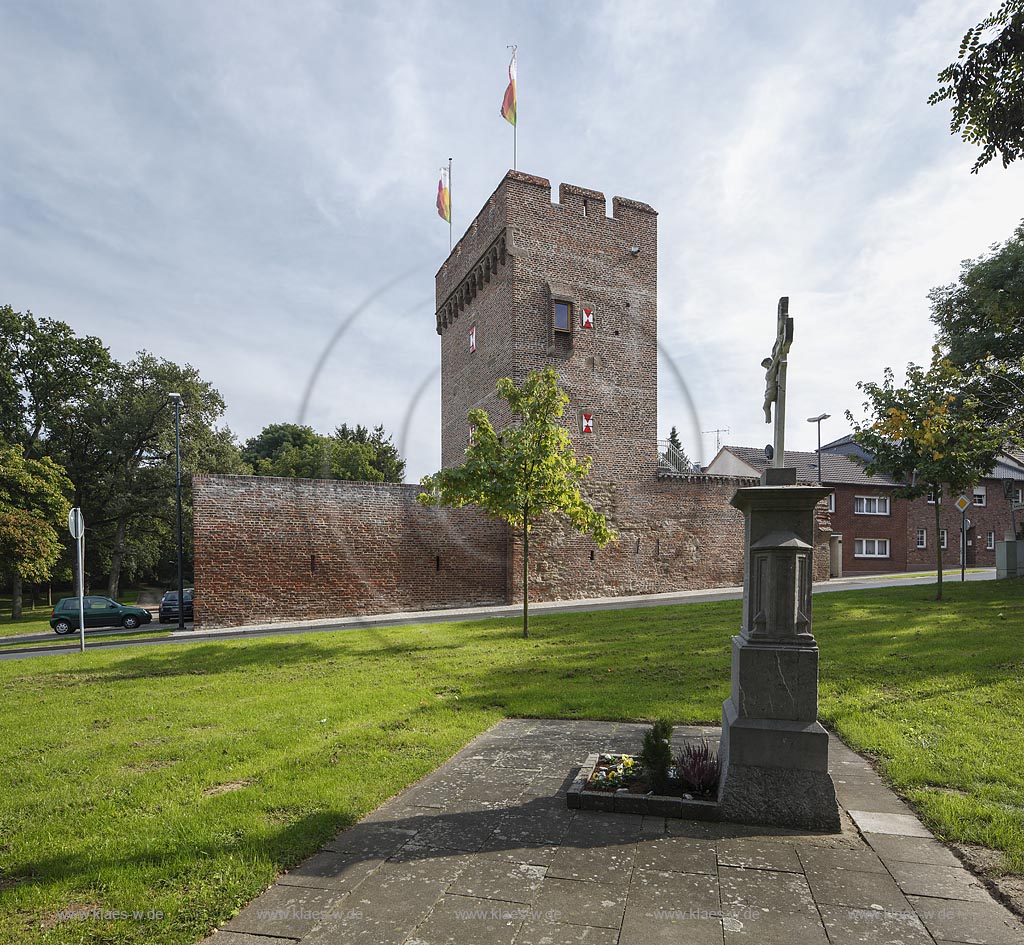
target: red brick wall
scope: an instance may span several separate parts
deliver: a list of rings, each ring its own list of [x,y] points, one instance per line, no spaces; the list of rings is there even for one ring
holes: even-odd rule
[[[1010,503],[1004,495],[1001,481],[997,479],[984,479],[978,484],[986,488],[986,505],[982,507],[973,506],[968,508],[966,516],[973,524],[967,538],[972,543],[968,551],[968,565],[972,567],[995,567],[995,551],[987,549],[987,535],[993,531],[996,543],[1012,536]],[[910,570],[933,570],[936,563],[935,544],[937,540],[934,505],[927,502],[927,496],[908,502],[907,526],[908,566]],[[958,494],[951,494],[947,488],[943,493],[940,509],[940,527],[947,529],[948,543],[943,555],[943,567],[960,567],[960,542],[961,514],[954,504]],[[927,529],[927,547],[921,550],[916,547],[917,528]],[[1023,516],[1018,511],[1017,518],[1019,528]],[[966,494],[973,499],[973,490],[968,490]]]
[[[710,476],[695,476],[686,478],[665,478],[631,486],[591,483],[588,490],[595,506],[607,515],[618,539],[601,549],[589,538],[575,533],[567,526],[550,520],[539,523],[531,533],[531,601],[650,594],[743,584],[744,516],[729,502],[738,488],[757,485],[757,480]],[[818,513],[814,560],[814,581],[827,580],[829,568],[828,547],[830,527],[823,503]],[[509,575],[511,600],[522,600],[522,545],[518,534],[511,536]]]
[[[415,502],[418,486],[238,476],[197,475],[193,479],[195,546],[196,624],[202,628],[359,614],[370,614],[502,603],[506,601],[507,528],[472,509],[427,509]]]
[[[894,489],[873,486],[837,484],[833,486],[835,493],[835,510],[831,516],[833,532],[842,534],[843,574],[889,572],[901,572],[907,569],[907,504],[905,500],[893,498]],[[886,538],[890,541],[889,558],[855,558],[855,542],[856,538]],[[890,514],[886,516],[856,514],[854,510],[856,496],[888,496],[890,500]]]

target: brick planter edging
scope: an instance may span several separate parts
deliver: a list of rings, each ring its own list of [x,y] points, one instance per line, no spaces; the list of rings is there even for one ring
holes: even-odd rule
[[[611,793],[604,791],[585,790],[586,786],[598,763],[599,753],[591,753],[587,758],[567,792],[567,808],[574,809],[652,815],[695,820],[716,821],[720,818],[717,800],[694,800],[671,796],[648,794],[633,794],[624,791]]]

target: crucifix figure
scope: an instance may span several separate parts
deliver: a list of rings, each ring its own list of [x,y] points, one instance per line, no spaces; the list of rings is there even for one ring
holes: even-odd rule
[[[766,370],[766,386],[764,402],[765,422],[772,423],[772,404],[775,403],[775,418],[772,467],[784,467],[785,415],[787,363],[789,351],[793,340],[793,319],[788,313],[788,296],[779,299],[777,315],[777,334],[772,356],[764,359],[761,363]]]

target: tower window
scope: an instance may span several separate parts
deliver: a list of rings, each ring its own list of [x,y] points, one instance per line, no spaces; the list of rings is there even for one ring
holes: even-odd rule
[[[572,331],[572,303],[564,300],[554,300],[553,305],[553,327],[555,331],[568,332]]]

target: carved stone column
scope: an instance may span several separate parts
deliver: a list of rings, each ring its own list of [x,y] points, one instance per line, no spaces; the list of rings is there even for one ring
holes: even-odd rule
[[[819,651],[811,630],[811,601],[815,506],[830,490],[797,485],[794,469],[769,469],[762,478],[762,486],[738,490],[731,503],[745,513],[745,562],[743,626],[732,642],[731,697],[723,704],[723,729],[720,750],[722,768],[718,803],[723,820],[809,829],[840,829],[835,790],[827,769],[828,735],[817,720]]]

